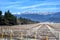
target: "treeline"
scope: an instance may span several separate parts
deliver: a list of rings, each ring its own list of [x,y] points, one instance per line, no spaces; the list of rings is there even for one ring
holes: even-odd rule
[[[29,24],[38,23],[38,21],[33,21],[30,19],[28,19],[20,17],[18,20],[19,20],[19,24]]]
[[[5,12],[3,16],[2,13],[2,11],[0,11],[0,25],[12,25],[23,24],[27,24],[34,23],[38,23],[29,19],[23,18],[22,17],[18,18],[16,16],[12,15],[12,14],[9,10]]]
[[[17,18],[13,15],[11,14],[9,10],[8,11],[3,14],[5,15],[2,15],[2,11],[0,11],[0,25],[16,25],[17,23]]]

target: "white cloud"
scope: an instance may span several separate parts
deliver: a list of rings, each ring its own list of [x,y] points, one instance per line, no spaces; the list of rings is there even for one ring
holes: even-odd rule
[[[15,12],[17,13],[11,13],[14,14],[22,14],[19,12]]]
[[[54,6],[59,5],[60,5],[60,3],[50,2],[46,3],[37,4],[29,6],[21,7],[16,7],[19,9],[24,9],[33,8],[41,6],[49,6],[56,5]]]
[[[60,9],[60,8],[54,7],[50,7],[46,8],[48,7],[44,8],[44,6],[49,6],[56,5],[54,6],[59,5],[60,5],[59,1],[53,2],[44,2],[32,5],[26,6],[24,6],[24,4],[27,0],[26,1],[22,1],[10,2],[3,2],[5,3],[1,2],[0,3],[1,6],[2,4],[5,9],[11,9],[12,10],[13,9],[25,11],[34,11],[35,9],[36,12],[41,11],[49,11],[56,10]],[[18,12],[19,15],[21,13],[19,12]],[[17,14],[18,13],[13,13],[13,14]],[[43,8],[41,8],[42,5]],[[48,14],[47,12],[46,14]],[[29,3],[28,2],[28,4],[29,4]],[[26,5],[26,4],[25,3],[25,5]],[[5,6],[4,7],[4,5],[5,5]],[[7,5],[7,6],[6,7],[6,5]],[[39,7],[39,8],[38,9],[38,7]]]
[[[60,9],[60,8],[37,8],[39,9],[35,8],[30,9],[26,10],[23,12],[21,13],[28,14],[41,14],[45,15],[54,13],[53,10],[55,11],[59,9]]]
[[[23,11],[24,9],[31,9],[32,8],[40,7],[40,6],[52,6],[52,5],[60,5],[60,3],[56,3],[56,2],[44,2],[44,3],[40,3],[40,4],[34,4],[35,5],[25,6],[23,7],[24,4],[22,4],[23,2],[21,2],[22,5],[16,4],[16,3],[20,3],[20,2],[12,2],[7,4],[13,4],[6,7],[5,7],[7,9],[8,8],[22,9]],[[14,5],[13,5],[14,4]]]

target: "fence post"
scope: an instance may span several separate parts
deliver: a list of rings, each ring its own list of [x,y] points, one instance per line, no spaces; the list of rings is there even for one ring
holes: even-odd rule
[[[23,33],[21,31],[21,40],[23,39]]]
[[[4,31],[3,29],[2,35],[2,39],[4,40]]]
[[[60,40],[60,31],[59,34],[59,39],[57,40]]]
[[[4,34],[2,31],[2,39]]]
[[[46,36],[46,40],[48,40],[48,33]]]
[[[37,36],[37,32],[36,31],[35,36],[35,40],[38,40],[36,38],[37,38],[36,34]]]
[[[10,40],[12,40],[12,31],[11,29],[10,36]]]

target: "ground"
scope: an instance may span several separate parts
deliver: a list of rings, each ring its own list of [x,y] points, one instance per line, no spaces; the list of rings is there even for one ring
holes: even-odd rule
[[[11,36],[10,35],[12,32],[12,37],[14,37],[18,38],[16,37],[21,38],[21,34],[23,37],[24,38],[31,38],[39,40],[44,39],[46,39],[46,36],[48,36],[48,39],[51,40],[55,40],[59,39],[58,34],[59,36],[60,28],[60,23],[36,23],[38,24],[33,24],[21,25],[9,26],[0,26],[0,34],[5,33],[5,35]],[[36,39],[35,37],[36,35]]]

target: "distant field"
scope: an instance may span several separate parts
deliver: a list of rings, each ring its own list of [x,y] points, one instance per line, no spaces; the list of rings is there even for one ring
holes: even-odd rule
[[[9,30],[9,29],[16,30],[21,30],[28,29],[32,27],[36,26],[40,24],[45,24],[45,23],[39,23],[35,24],[31,24],[21,25],[10,26],[0,26],[0,30],[1,28],[2,27],[2,29]],[[60,23],[47,23],[46,24],[49,24],[51,27],[56,29],[60,31],[59,28],[60,30]]]
[[[53,23],[48,25],[52,26],[51,27],[60,32],[60,23]]]
[[[35,24],[32,24],[20,25],[8,26],[0,26],[0,30],[1,28],[6,30],[6,29],[10,30],[8,29],[17,30],[23,29],[21,30],[28,29],[35,26],[41,24],[39,23]]]
[[[36,40],[37,39],[39,39],[39,40],[43,38],[44,40],[47,35],[47,33],[50,40],[55,40],[60,37],[58,37],[60,30],[60,23],[38,23],[36,24],[32,24],[20,25],[8,26],[0,26],[0,34],[5,33],[4,37],[6,35],[7,36],[8,35],[9,37],[11,30],[12,32],[12,37],[16,37],[17,39],[17,37],[21,37],[20,33],[21,34],[22,33],[24,38],[27,39],[25,38],[32,39],[33,38],[34,39],[36,35]],[[56,31],[56,32],[55,33],[55,31]],[[57,32],[58,32],[58,33],[57,34]],[[37,33],[38,34],[36,34],[36,33]],[[20,38],[18,38],[18,39],[19,39]]]

